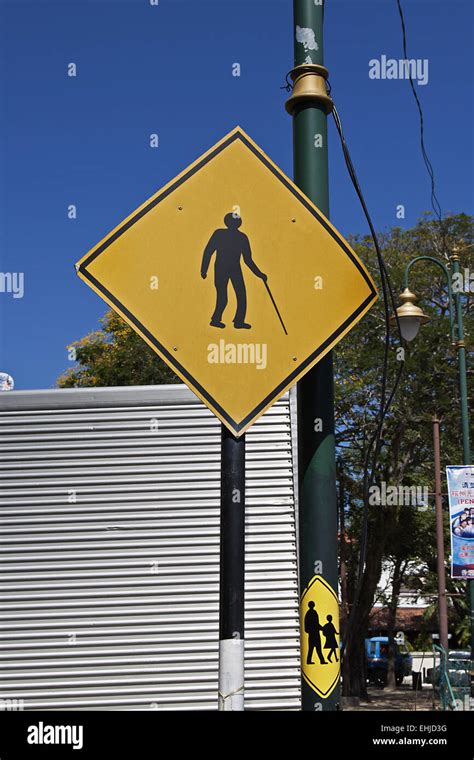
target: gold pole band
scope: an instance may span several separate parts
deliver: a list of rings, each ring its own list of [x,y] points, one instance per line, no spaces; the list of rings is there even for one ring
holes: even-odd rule
[[[286,102],[285,106],[288,113],[293,115],[298,107],[311,105],[322,106],[328,115],[333,110],[333,102],[326,89],[326,81],[328,77],[328,71],[324,66],[315,64],[302,64],[292,69],[290,73],[293,83],[293,91],[291,96]]]

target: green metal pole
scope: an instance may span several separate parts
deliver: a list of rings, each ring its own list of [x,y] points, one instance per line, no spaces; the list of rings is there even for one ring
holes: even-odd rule
[[[466,352],[465,352],[462,304],[460,295],[457,291],[454,296],[457,324],[457,344],[459,368],[459,375],[462,429],[463,451],[463,464],[467,465],[471,464],[468,402],[467,381]],[[472,674],[474,671],[474,579],[468,582],[468,587],[470,619],[470,628],[471,638],[470,642],[471,656],[471,697],[474,697],[474,682]],[[453,270],[453,274],[460,274],[460,263],[458,254],[456,253],[452,256]]]
[[[470,465],[470,446],[469,423],[467,380],[466,351],[465,353],[463,319],[461,299],[459,293],[454,293],[455,306],[457,323],[457,342],[459,369],[460,397],[461,403],[462,436],[463,444],[463,464]],[[460,274],[460,263],[457,255],[452,256],[453,264],[453,274]]]
[[[336,467],[335,459],[333,368],[332,354],[327,354],[298,384],[298,436],[300,564],[300,589],[301,595],[315,576],[319,574],[338,596]],[[298,103],[292,111],[294,136],[294,181],[325,215],[329,216],[328,180],[327,111],[323,99],[314,98]],[[313,0],[294,0],[295,67],[305,64],[323,64],[323,0],[319,4]],[[340,681],[337,673],[335,685],[326,697],[317,692],[302,677],[302,710],[339,710]],[[339,617],[337,613],[333,623],[339,633]],[[304,620],[305,610],[302,604],[301,615]],[[319,623],[325,624],[325,615]]]

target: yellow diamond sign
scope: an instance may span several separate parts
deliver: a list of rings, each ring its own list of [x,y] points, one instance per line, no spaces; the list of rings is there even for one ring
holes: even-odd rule
[[[256,419],[319,360],[356,324],[377,298],[374,282],[355,253],[318,209],[239,127],[235,129],[123,221],[76,265],[78,273],[148,343],[177,374],[237,436],[243,433]]]
[[[322,576],[316,574],[311,580],[301,597],[300,610],[301,632],[301,662],[303,677],[310,687],[322,698],[327,698],[338,683],[340,674],[340,648],[339,611],[338,600],[335,592]]]

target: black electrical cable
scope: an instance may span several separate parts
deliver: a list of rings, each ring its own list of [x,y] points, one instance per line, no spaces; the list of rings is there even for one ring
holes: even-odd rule
[[[402,340],[399,321],[389,276],[380,249],[377,238],[357,177],[344,136],[341,121],[335,106],[333,112],[334,121],[339,135],[348,172],[360,201],[370,229],[377,256],[381,277],[386,324],[381,396],[377,426],[368,444],[364,465],[363,480],[363,493],[364,511],[359,554],[359,563],[355,593],[348,623],[347,630],[351,630],[352,621],[359,601],[366,558],[368,534],[368,489],[373,481],[378,457],[382,444],[383,423],[389,410],[403,374],[404,361],[401,361],[391,393],[385,403],[388,368],[388,351],[390,343],[390,326],[388,309],[387,288],[389,292],[393,311],[396,321],[400,344]],[[434,170],[425,147],[423,110],[414,85],[408,60],[406,31],[403,11],[400,0],[397,2],[402,28],[404,58],[406,62],[410,85],[418,110],[420,122],[420,142],[422,155],[431,183],[431,205],[440,224],[444,250],[446,248],[445,239],[446,232],[444,226],[441,206],[436,193]]]
[[[422,107],[415,88],[411,73],[407,51],[407,43],[404,16],[400,0],[396,0],[399,12],[402,27],[404,59],[406,63],[411,89],[418,109],[420,121],[420,135],[421,151],[431,182],[431,205],[441,225],[442,223],[442,212],[440,204],[436,194],[434,170],[425,148],[424,135],[424,119]]]
[[[399,338],[401,343],[401,335],[395,301],[389,277],[372,221],[365,202],[349,152],[347,144],[343,133],[341,121],[336,108],[334,107],[333,113],[336,126],[340,137],[344,155],[349,173],[364,211],[371,233],[376,251],[381,274],[382,288],[384,296],[384,307],[386,323],[386,342],[384,356],[384,368],[382,382],[380,421],[383,425],[383,419],[388,411],[394,394],[393,389],[386,405],[384,400],[385,396],[387,365],[390,331],[390,321],[389,306],[387,300],[387,287],[389,292],[392,308],[395,315]],[[403,362],[401,362],[401,371],[403,368]]]
[[[402,359],[392,389],[387,397],[388,358],[390,347],[390,317],[389,296],[395,318],[400,344],[402,343],[400,324],[390,279],[371,218],[359,183],[344,135],[341,120],[335,106],[332,111],[337,131],[339,135],[347,169],[366,218],[374,244],[380,272],[384,305],[385,325],[385,340],[381,387],[380,402],[376,427],[368,443],[363,467],[363,496],[364,512],[359,553],[359,564],[354,599],[349,616],[347,631],[351,630],[351,625],[359,600],[366,560],[368,533],[368,490],[373,481],[380,451],[383,443],[382,434],[384,422],[392,403],[404,370],[404,359]],[[431,181],[431,205],[441,227],[444,249],[445,247],[445,234],[441,206],[436,194],[434,170],[426,150],[424,139],[424,120],[422,107],[415,89],[408,60],[405,23],[400,0],[397,1],[402,27],[404,57],[406,62],[410,84],[418,109],[420,121],[420,139],[422,156]],[[285,86],[281,88],[290,91],[292,87],[287,74]],[[331,90],[330,82],[326,81],[328,95]]]
[[[372,221],[360,186],[344,135],[341,120],[335,106],[332,113],[339,136],[348,172],[362,206],[370,230],[377,256],[380,271],[384,304],[385,322],[385,341],[382,378],[381,398],[376,427],[368,444],[364,463],[363,478],[363,494],[364,512],[359,553],[359,563],[355,594],[349,617],[347,631],[351,630],[352,621],[359,601],[366,558],[368,534],[368,492],[374,478],[379,453],[382,446],[382,435],[383,425],[391,405],[402,376],[404,365],[402,360],[396,376],[393,387],[387,399],[388,354],[390,347],[390,320],[388,292],[395,317],[400,343],[402,339],[394,296],[387,270]],[[344,650],[346,642],[342,644]]]
[[[384,422],[387,415],[400,382],[404,367],[404,360],[400,360],[400,366],[395,378],[394,384],[387,398],[388,359],[390,347],[390,315],[389,296],[395,318],[400,344],[402,341],[401,330],[390,280],[377,237],[350,155],[343,131],[341,120],[335,106],[332,111],[337,131],[339,135],[347,169],[352,182],[364,212],[374,244],[380,272],[383,296],[385,321],[385,340],[380,401],[376,427],[368,443],[363,470],[363,493],[364,513],[360,545],[358,574],[354,599],[349,618],[347,630],[350,630],[353,617],[359,601],[363,575],[365,567],[368,532],[368,496],[369,488],[373,481],[378,458],[382,445],[382,434]],[[287,73],[285,85],[281,88],[291,92],[292,86]],[[328,80],[326,84],[328,95],[332,90]]]
[[[283,89],[290,93],[293,88],[293,85],[291,81],[289,81],[288,77],[290,76],[291,72],[290,70],[286,75],[285,80],[285,85],[281,86],[280,89]]]

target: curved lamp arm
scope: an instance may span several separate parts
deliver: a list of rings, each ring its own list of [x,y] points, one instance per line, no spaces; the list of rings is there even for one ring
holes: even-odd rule
[[[449,270],[443,262],[431,256],[423,255],[424,256],[419,256],[411,260],[406,267],[404,278],[405,287],[408,288],[409,276],[410,271],[414,264],[420,261],[429,261],[435,264],[441,268],[445,274],[448,287],[449,316],[450,322],[450,334],[452,342],[456,343],[454,311],[454,300],[452,291],[451,278]]]

